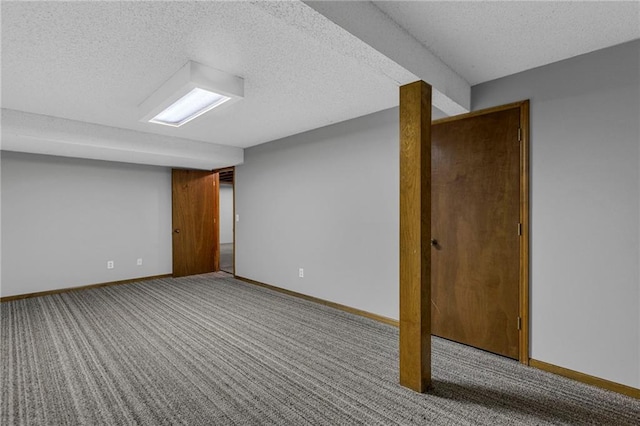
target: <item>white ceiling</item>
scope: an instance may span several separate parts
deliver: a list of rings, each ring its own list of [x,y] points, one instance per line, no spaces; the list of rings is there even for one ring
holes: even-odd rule
[[[334,25],[317,29],[326,19],[301,3],[193,2],[6,2],[2,1],[2,107],[104,125],[241,147],[246,147],[394,106],[397,102],[398,81],[409,82],[416,77],[373,50],[362,52],[366,45],[353,37],[347,40],[344,31]],[[190,59],[245,78],[245,98],[241,101],[212,112],[179,128],[139,122],[137,106]]]
[[[398,105],[398,86],[419,78],[387,50],[359,39],[350,31],[303,2],[190,1],[178,2],[135,1],[131,2],[38,2],[2,1],[1,108],[177,138],[236,147],[248,147]],[[384,17],[421,43],[445,63],[439,67],[462,77],[461,82],[475,84],[640,37],[640,2],[437,2],[419,1],[415,2],[374,2]],[[245,78],[245,100],[209,113],[179,128],[139,122],[138,105],[189,60],[193,60]],[[369,22],[358,22],[361,28],[373,27]],[[107,132],[102,126],[99,132],[108,140]],[[334,8],[346,7],[346,3],[335,3]],[[132,132],[126,140],[136,140]]]
[[[640,38],[640,1],[399,1],[373,1],[375,5],[458,73],[468,82],[473,85],[625,42]]]

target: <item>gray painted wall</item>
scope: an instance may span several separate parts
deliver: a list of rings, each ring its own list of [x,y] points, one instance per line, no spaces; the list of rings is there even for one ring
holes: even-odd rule
[[[233,186],[228,184],[220,184],[219,199],[220,241],[221,244],[229,243],[233,243]]]
[[[236,167],[236,212],[241,220],[236,225],[236,274],[241,276],[393,318],[398,318],[398,228],[399,176],[398,109],[391,109],[245,150],[245,164]],[[298,278],[298,268],[304,268],[304,278]]]
[[[1,242],[2,256],[1,295],[6,296],[172,273],[171,244],[171,171],[166,168],[8,152],[1,153]],[[115,269],[107,270],[107,260],[115,261]],[[138,258],[143,258],[143,266],[135,265]]]
[[[640,388],[640,235],[639,117],[640,113],[640,41],[635,41],[479,85],[472,89],[472,106],[475,110],[525,99],[531,99],[531,256],[532,358]]]
[[[640,213],[639,46],[637,41],[476,86],[473,90],[474,110],[528,98],[531,102],[532,186],[532,357],[537,359],[635,387],[640,387]],[[246,150],[245,165],[236,167],[237,225],[237,274],[242,276],[397,319],[398,296],[398,111],[392,109]],[[1,152],[2,296],[96,283],[171,272],[171,217],[170,170],[162,168]],[[109,258],[117,262],[114,270],[105,269]],[[298,267],[305,268],[305,278],[298,278]],[[138,257],[145,259],[142,268],[134,265]]]
[[[638,170],[640,163],[638,42],[633,42],[476,86],[473,90],[473,110],[527,99],[531,99],[531,200],[532,204],[531,305],[532,325],[531,356],[537,359],[627,385],[640,387],[640,187]],[[238,275],[394,318],[398,318],[398,111],[393,109],[245,150],[245,164],[236,168],[236,208],[241,217],[236,229]],[[298,267],[305,267],[305,278],[297,278]]]

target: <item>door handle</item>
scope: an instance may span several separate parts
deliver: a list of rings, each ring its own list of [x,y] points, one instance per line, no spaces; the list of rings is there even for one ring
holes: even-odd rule
[[[180,229],[176,229],[175,228],[174,233],[179,234],[180,233]]]
[[[435,239],[431,239],[431,246],[435,247],[438,246],[438,241]]]

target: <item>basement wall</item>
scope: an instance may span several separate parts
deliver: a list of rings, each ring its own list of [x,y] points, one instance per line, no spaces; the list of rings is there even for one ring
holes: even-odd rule
[[[392,318],[398,318],[398,278],[399,176],[398,109],[391,109],[247,149],[244,164],[236,167],[235,181],[236,211],[240,220],[236,224],[236,274],[240,276]],[[304,278],[299,278],[299,268],[304,268]]]
[[[171,242],[171,170],[168,168],[10,152],[2,151],[1,156],[1,237],[2,261],[0,293],[1,297],[150,276],[172,273]],[[114,269],[107,270],[107,260],[114,260]],[[138,258],[143,258],[143,266],[135,265]]]
[[[640,41],[634,41],[473,87],[473,110],[526,99],[531,99],[531,269],[531,356],[535,359],[638,388],[640,385],[640,125]],[[241,276],[393,318],[398,319],[398,109],[391,109],[245,150],[245,164],[236,168],[236,208],[240,218],[236,230],[236,271]],[[1,152],[2,296],[171,273],[171,176],[168,168]],[[106,260],[115,260],[115,270],[106,270]],[[134,264],[139,256],[145,261],[141,268]],[[298,268],[304,268],[304,278],[298,278]]]
[[[473,87],[473,110],[531,99],[531,356],[535,359],[626,385],[640,388],[640,201],[639,60],[640,42],[634,41]],[[236,225],[236,273],[241,276],[385,316],[398,319],[398,109],[391,109],[244,150],[246,163],[236,168],[236,211],[241,219]],[[304,268],[304,278],[298,278],[298,268]]]
[[[531,102],[531,358],[638,388],[640,384],[640,90],[640,41],[637,40],[475,86],[472,90],[472,109],[476,110],[526,99]]]

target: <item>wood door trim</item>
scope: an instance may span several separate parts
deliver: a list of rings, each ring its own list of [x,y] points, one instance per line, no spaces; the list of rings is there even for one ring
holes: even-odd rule
[[[214,222],[214,255],[213,253],[214,261],[214,271],[220,271],[220,212],[219,205],[220,207],[219,197],[220,187],[219,172],[214,172],[214,186],[215,188],[213,198],[214,196],[214,200],[215,206],[213,210]]]
[[[522,364],[529,365],[530,316],[530,295],[529,288],[530,266],[530,187],[530,141],[529,100],[521,101],[471,112],[466,114],[445,118],[433,121],[432,125],[446,123],[512,109],[518,109],[520,114],[520,220],[522,231],[520,241],[519,270],[519,315],[521,322],[518,359]]]
[[[233,215],[232,219],[233,221],[233,253],[232,257],[233,265],[233,275],[236,276],[236,251],[237,253],[236,246],[236,174],[235,167],[236,166],[232,167],[233,173],[232,193]]]
[[[235,277],[236,267],[235,268],[236,259],[236,223],[235,216],[236,218],[235,197],[235,166],[212,170],[218,176],[216,184],[218,188],[217,198],[217,216],[216,220],[219,221],[220,204],[219,200],[220,180],[220,173],[225,172],[233,172],[233,180],[231,183],[225,182],[225,184],[232,186],[232,238],[233,250],[232,257],[233,269],[232,273]],[[221,270],[220,267],[221,255],[220,242],[218,239],[218,266],[217,270]],[[218,235],[220,235],[219,228],[218,224]]]
[[[232,188],[232,208],[233,212],[232,217],[232,236],[233,251],[232,255],[233,269],[232,275],[236,276],[236,202],[235,189],[236,185],[235,166],[215,170],[215,172],[226,172],[230,171],[233,172],[233,182],[230,184]],[[220,205],[218,201],[218,212]]]
[[[432,125],[442,124],[443,123],[452,122],[460,120],[474,117],[493,113],[507,110],[519,108],[526,102],[528,106],[529,101],[527,100],[512,103],[494,107],[492,107],[467,113],[449,117],[439,119],[432,122]]]
[[[529,311],[530,307],[529,300],[530,290],[529,286],[530,238],[530,198],[529,131],[529,99],[519,103],[520,113],[520,191],[520,221],[522,225],[522,233],[520,241],[520,301],[521,335],[519,349],[519,360],[522,364],[529,365],[530,313]]]

